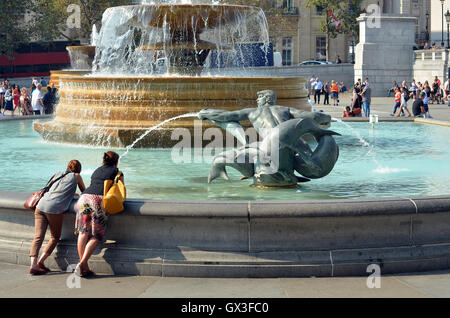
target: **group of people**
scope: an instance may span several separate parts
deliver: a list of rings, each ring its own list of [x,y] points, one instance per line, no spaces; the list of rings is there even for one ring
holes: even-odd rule
[[[17,111],[19,115],[26,116],[33,115],[52,114],[57,101],[56,94],[56,89],[53,84],[52,87],[48,86],[46,82],[42,77],[40,81],[33,77],[31,87],[28,89],[15,84],[10,84],[9,80],[6,79],[0,83],[0,104],[1,116],[4,116],[8,111],[12,117]],[[47,92],[43,96],[42,91],[42,87],[47,87]]]
[[[448,102],[450,91],[450,79],[447,80],[443,86],[437,75],[430,86],[428,80],[423,83],[417,82],[414,80],[408,85],[406,81],[403,81],[400,86],[396,81],[393,81],[393,85],[388,91],[388,97],[390,97],[391,93],[395,92],[395,88],[400,89],[403,87],[408,92],[412,93],[412,95],[416,95],[416,91],[425,91],[430,100],[430,104],[439,103],[437,104]]]
[[[392,116],[399,117],[406,110],[408,113],[408,117],[412,115],[408,108],[408,101],[411,99],[415,99],[418,103],[420,99],[424,111],[420,111],[420,107],[413,108],[412,116],[423,116],[429,118],[431,118],[429,110],[429,104],[434,104],[435,102],[438,104],[448,102],[450,91],[450,77],[445,83],[443,89],[441,83],[437,75],[431,85],[431,87],[428,81],[421,83],[414,80],[408,85],[406,81],[402,82],[401,87],[395,80],[393,83],[393,87],[387,92],[389,97],[391,92],[395,92],[395,104]]]
[[[99,243],[103,241],[107,224],[108,214],[103,207],[104,180],[113,180],[120,173],[118,167],[119,155],[111,150],[103,154],[103,164],[95,170],[91,177],[91,184],[87,189],[80,174],[82,167],[78,160],[71,160],[68,165],[66,171],[55,174],[52,178],[53,182],[50,188],[39,201],[35,211],[35,236],[30,251],[31,265],[29,271],[31,275],[43,275],[50,271],[45,265],[45,261],[52,253],[60,239],[63,221],[63,213],[68,210],[78,188],[82,193],[75,206],[77,213],[75,224],[75,234],[78,235],[77,248],[80,260],[75,269],[75,274],[81,277],[85,277],[94,275],[88,264],[89,260]],[[39,253],[49,226],[51,237],[40,257]],[[119,179],[124,182],[123,173]]]
[[[434,41],[430,46],[430,43],[426,42],[422,42],[416,49],[423,50],[431,50],[442,49],[446,49],[444,42],[441,42],[439,46],[438,47]]]
[[[331,82],[327,82],[323,83],[319,78],[313,75],[310,80],[310,88],[308,98],[310,98],[310,96],[314,96],[314,104],[320,104],[320,100],[322,95],[324,95],[323,105],[330,105],[330,95],[333,102],[333,106],[339,106],[339,94],[348,91],[344,83],[345,82],[337,82],[333,80]]]
[[[354,86],[353,95],[351,103],[351,106],[346,106],[343,112],[342,117],[362,117],[364,114],[364,117],[370,117],[371,93],[372,95],[371,85],[368,78],[366,77],[364,82],[360,79],[356,82]]]

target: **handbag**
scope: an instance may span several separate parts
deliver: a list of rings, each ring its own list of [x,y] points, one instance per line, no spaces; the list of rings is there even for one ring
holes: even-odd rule
[[[71,172],[67,172],[60,177],[54,180],[53,179],[55,175],[52,176],[45,187],[31,194],[30,196],[24,204],[25,208],[33,211],[35,210],[38,203],[47,191],[48,192],[52,185],[64,177]]]
[[[106,212],[112,215],[117,214],[123,211],[124,207],[123,205],[126,199],[126,190],[125,186],[121,180],[118,180],[122,174],[120,170],[114,180],[104,180],[104,187],[103,206]]]

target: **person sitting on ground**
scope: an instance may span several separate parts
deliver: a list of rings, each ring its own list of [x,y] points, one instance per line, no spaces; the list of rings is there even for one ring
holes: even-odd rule
[[[423,100],[425,97],[425,92],[421,92],[417,94],[415,99],[413,103],[412,110],[414,118],[415,117],[425,117],[426,113],[424,106]]]
[[[39,201],[35,210],[35,235],[30,252],[31,264],[29,272],[33,275],[41,275],[50,271],[44,264],[45,260],[50,256],[60,239],[63,222],[63,213],[69,210],[70,205],[74,197],[77,187],[83,192],[85,188],[83,180],[80,174],[81,170],[81,163],[77,160],[72,160],[69,163],[65,172],[60,172],[54,175],[51,179],[56,180],[50,188]],[[38,261],[39,252],[45,237],[47,227],[50,227],[51,238],[44,251]]]
[[[347,90],[347,89],[344,82],[340,82],[340,91],[341,93],[345,93]]]
[[[388,91],[387,97],[390,97],[392,92],[396,93],[395,92],[396,87],[398,90],[399,86],[395,80],[393,82],[393,85]]]
[[[350,107],[349,106],[345,106],[347,107],[343,110],[343,114],[342,117],[355,117],[354,113],[352,112]]]
[[[409,94],[405,89],[403,86],[400,90],[401,90],[401,103],[399,111],[395,115],[395,117],[400,117],[401,112],[405,109],[408,114],[407,118],[408,117],[411,117],[411,114],[408,108],[407,101],[408,103],[409,98]]]

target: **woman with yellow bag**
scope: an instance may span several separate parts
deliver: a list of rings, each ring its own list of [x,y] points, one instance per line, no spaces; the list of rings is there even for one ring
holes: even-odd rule
[[[125,193],[124,177],[118,168],[119,156],[116,152],[109,151],[104,153],[102,166],[95,170],[91,177],[91,185],[83,192],[76,205],[77,215],[76,219],[75,232],[78,236],[77,248],[80,260],[75,270],[75,274],[82,277],[90,276],[94,274],[88,265],[88,261],[97,247],[99,243],[103,241],[105,233],[109,210],[105,209],[104,200],[108,195],[109,187],[119,184],[121,189],[117,192],[122,195],[122,205],[126,195]],[[121,209],[116,209],[113,213],[117,213]]]

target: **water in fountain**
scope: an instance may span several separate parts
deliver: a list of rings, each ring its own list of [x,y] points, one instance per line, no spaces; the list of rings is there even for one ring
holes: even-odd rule
[[[377,168],[372,171],[373,172],[379,174],[385,174],[410,171],[408,169],[400,168],[392,168],[388,166],[383,166],[376,158],[376,153],[374,149],[374,146],[364,139],[359,132],[352,127],[352,126],[340,119],[335,118],[331,118],[335,121],[342,124],[347,128],[358,138],[360,143],[361,143],[362,147],[366,147],[369,149],[366,155],[370,157],[375,164]]]
[[[185,118],[198,117],[198,113],[188,113],[190,114],[186,114],[178,116],[165,120],[162,122],[150,128],[130,145],[126,147],[126,151],[121,155],[121,159],[122,158],[127,155],[132,148],[149,134],[153,131],[160,128],[166,124],[170,122],[178,119]]]

